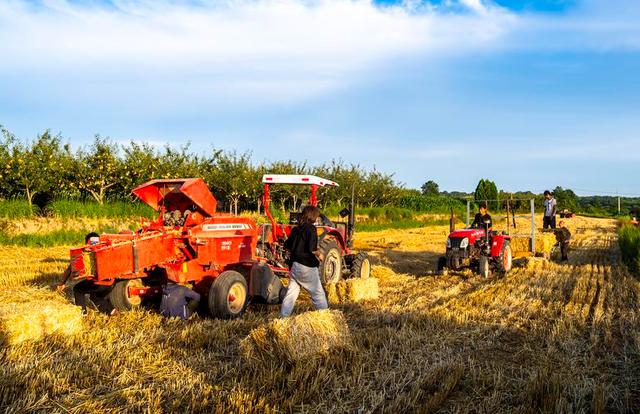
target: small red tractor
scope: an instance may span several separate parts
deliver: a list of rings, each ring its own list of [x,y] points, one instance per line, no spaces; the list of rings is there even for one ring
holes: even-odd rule
[[[451,231],[446,242],[446,255],[439,259],[438,270],[442,271],[445,267],[455,271],[465,267],[475,269],[482,277],[489,277],[491,270],[497,270],[502,273],[507,273],[511,270],[513,255],[509,235],[492,231],[486,224],[477,228],[460,229]]]
[[[340,217],[347,218],[347,222],[333,222],[321,214],[320,221],[317,225],[318,237],[318,248],[324,257],[319,269],[323,284],[336,282],[345,277],[368,278],[371,270],[369,256],[365,253],[352,254],[351,250],[355,223],[354,201],[352,196],[350,208],[341,210]],[[275,265],[274,272],[289,272],[284,265],[286,255],[283,246],[292,229],[298,222],[300,212],[290,212],[289,223],[283,224],[277,223],[270,211],[270,186],[275,185],[299,185],[310,186],[311,190],[309,205],[317,206],[317,190],[322,187],[337,187],[337,183],[326,179],[310,175],[290,175],[268,174],[263,176],[264,189],[262,201],[269,223],[260,227],[260,240],[258,244],[259,254],[267,259]]]
[[[74,281],[84,280],[95,286],[107,286],[109,303],[118,310],[127,310],[158,297],[164,284],[171,281],[192,286],[194,290],[208,297],[208,309],[213,316],[221,318],[235,318],[243,313],[251,297],[262,296],[269,303],[277,303],[283,295],[282,283],[272,275],[289,271],[283,264],[282,242],[290,232],[292,225],[278,225],[269,212],[270,225],[258,227],[253,219],[216,212],[217,202],[202,179],[152,180],[134,189],[132,193],[159,213],[157,219],[143,224],[137,231],[117,234],[102,234],[96,242],[71,250],[70,270]],[[318,227],[326,257],[323,269],[331,281],[339,279],[346,266],[353,271],[357,269],[359,276],[368,276],[370,268],[367,255],[350,255],[349,247],[353,228],[352,213],[349,224],[335,227],[323,226]],[[308,179],[312,187],[312,202],[315,202],[316,188],[329,181],[303,175],[299,180]],[[267,184],[265,188],[265,206],[268,212],[269,197]],[[265,176],[265,180],[274,179],[279,176]]]

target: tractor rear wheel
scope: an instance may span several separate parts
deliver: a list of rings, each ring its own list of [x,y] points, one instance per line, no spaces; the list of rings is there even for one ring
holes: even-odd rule
[[[235,271],[223,271],[214,281],[209,292],[208,303],[210,312],[214,317],[222,319],[234,319],[240,317],[245,311],[248,301],[248,290],[245,278],[239,273]]]
[[[140,307],[143,299],[138,295],[129,295],[129,288],[143,287],[143,282],[139,279],[130,279],[128,280],[122,280],[115,283],[108,295],[109,300],[112,306],[119,311],[125,311]]]
[[[350,275],[353,278],[370,278],[371,268],[370,260],[368,254],[362,252],[357,254],[356,254],[351,264]]]
[[[320,265],[319,269],[321,281],[323,284],[334,283],[338,282],[341,278],[342,274],[342,256],[341,251],[336,241],[331,238],[326,238],[319,243],[319,250],[324,258]]]
[[[509,242],[505,240],[502,247],[499,257],[497,258],[498,262],[498,269],[503,273],[508,273],[512,268],[512,249]]]
[[[480,257],[478,261],[478,273],[484,278],[488,278],[490,274],[489,263],[489,259],[485,256],[480,256]]]

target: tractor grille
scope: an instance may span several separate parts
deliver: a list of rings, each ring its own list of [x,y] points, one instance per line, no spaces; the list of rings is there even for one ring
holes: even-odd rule
[[[451,246],[451,248],[460,248],[463,238],[450,238]]]
[[[97,276],[96,254],[92,251],[87,252],[83,252],[83,262],[85,275]]]

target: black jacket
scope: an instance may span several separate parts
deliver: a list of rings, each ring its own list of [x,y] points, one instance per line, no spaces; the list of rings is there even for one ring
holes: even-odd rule
[[[315,226],[311,224],[305,224],[293,228],[290,235],[285,242],[284,247],[291,252],[290,261],[293,262],[297,262],[308,267],[319,267],[319,259],[312,253],[318,249],[318,244],[317,231]]]
[[[485,221],[487,220],[489,221],[488,228],[492,228],[492,222],[491,217],[488,213],[484,215],[477,213],[471,226],[472,227],[485,228]]]
[[[162,315],[170,317],[180,317],[183,319],[188,319],[190,311],[187,307],[187,299],[198,301],[201,299],[200,294],[185,286],[183,286],[178,284],[170,283],[164,287],[160,306],[160,311]]]

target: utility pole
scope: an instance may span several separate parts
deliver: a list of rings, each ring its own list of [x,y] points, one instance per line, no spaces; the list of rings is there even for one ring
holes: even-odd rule
[[[618,215],[622,214],[621,213],[621,202],[619,194],[617,197],[617,205]]]

